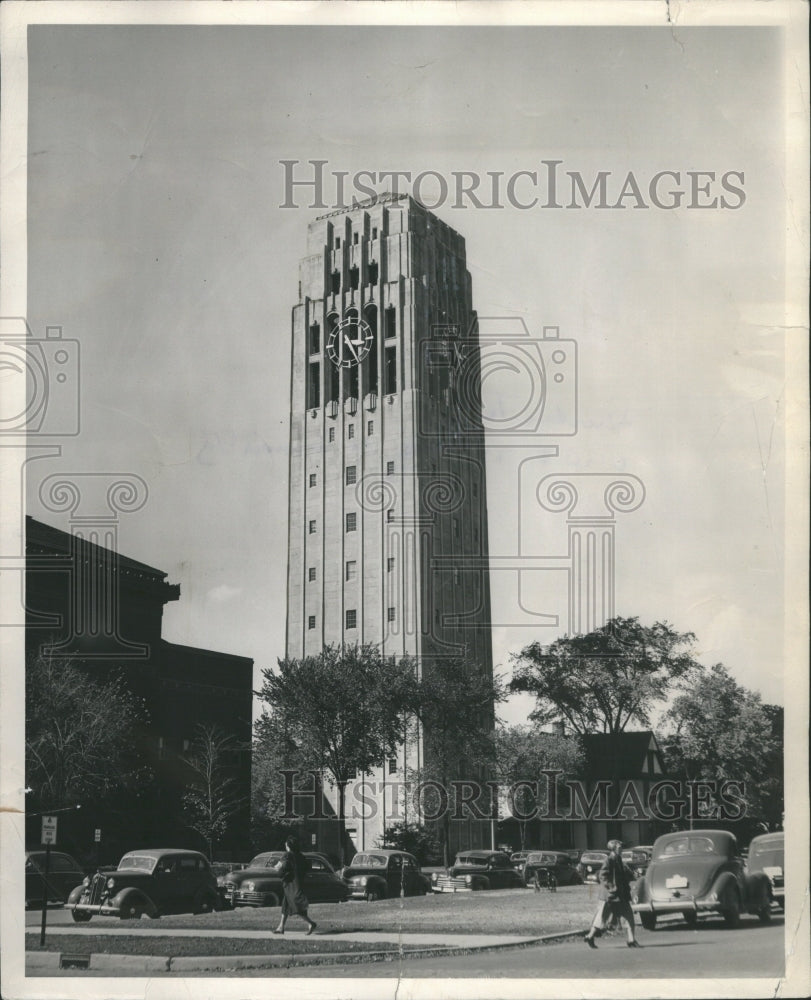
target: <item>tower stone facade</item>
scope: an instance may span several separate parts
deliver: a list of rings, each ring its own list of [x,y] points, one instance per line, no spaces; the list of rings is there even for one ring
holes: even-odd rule
[[[424,672],[444,656],[465,655],[476,668],[492,674],[486,487],[477,328],[463,238],[409,196],[386,196],[323,216],[308,225],[307,254],[300,262],[299,299],[292,312],[291,424],[289,462],[289,539],[286,656],[315,655],[327,643],[374,643],[387,655],[413,655]],[[385,783],[395,784],[421,768],[422,740],[418,737],[382,766],[374,777],[379,801],[372,817],[347,818],[347,829],[357,850],[370,849],[393,818],[391,800],[378,792]],[[454,847],[489,845],[489,823],[452,823]],[[471,765],[467,778],[482,777],[481,770]]]

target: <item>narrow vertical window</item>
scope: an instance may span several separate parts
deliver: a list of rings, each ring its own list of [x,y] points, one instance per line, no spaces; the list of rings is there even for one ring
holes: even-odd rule
[[[307,395],[307,409],[314,409],[320,407],[320,365],[319,361],[313,361],[308,366]]]
[[[346,624],[345,626],[347,630],[356,628],[357,618],[357,614],[356,609],[346,609]]]
[[[377,284],[379,271],[378,265],[376,261],[369,261],[367,267],[367,272],[368,284],[373,286]]]
[[[396,618],[396,612],[394,607],[387,607],[387,622],[391,623],[395,622]]]
[[[349,439],[353,439],[355,435],[355,429],[353,423],[348,425],[347,435]]]
[[[314,630],[316,625],[316,616],[312,615],[308,617],[308,630]]]
[[[328,431],[328,439],[329,443],[333,443],[335,439],[335,427],[330,427]]]
[[[392,461],[388,461],[386,468],[387,475],[393,475],[395,470],[395,463]]]
[[[385,349],[385,394],[389,395],[397,392],[397,352],[396,347],[391,347]]]
[[[392,572],[394,569],[395,561],[394,557],[387,557],[387,572]]]
[[[353,265],[350,269],[350,287],[352,291],[357,291],[359,286],[359,269],[357,265]]]
[[[316,534],[316,521],[310,519],[308,529],[310,534]]]
[[[308,567],[308,582],[312,582],[316,580],[316,567]]]
[[[356,531],[357,525],[357,516],[356,512],[350,512],[346,514],[346,532],[352,532]]]
[[[321,344],[320,337],[320,325],[316,322],[311,325],[309,329],[309,354],[311,355],[319,353]]]
[[[335,237],[335,249],[340,249],[341,245],[341,238],[339,237]]]
[[[394,306],[389,306],[385,311],[385,338],[392,338],[396,336],[396,312]]]
[[[348,581],[354,580],[356,577],[356,570],[357,564],[355,560],[346,561],[345,568],[345,580]]]
[[[337,269],[332,272],[331,277],[331,282],[332,294],[335,295],[339,294],[341,285],[341,274]]]
[[[394,510],[390,508],[386,513],[386,519],[388,523],[392,523],[394,520]]]
[[[309,473],[309,487],[316,487],[317,478],[315,473]]]
[[[374,421],[370,420],[367,423],[367,436],[373,436],[374,432]]]
[[[357,468],[354,464],[346,467],[345,474],[345,479],[346,485],[352,485],[356,483],[357,479]]]

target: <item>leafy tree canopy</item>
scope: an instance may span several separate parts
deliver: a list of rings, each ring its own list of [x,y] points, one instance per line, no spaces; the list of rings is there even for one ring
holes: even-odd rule
[[[201,836],[206,845],[209,858],[213,858],[215,849],[225,834],[232,819],[239,811],[245,800],[231,771],[233,755],[241,749],[239,742],[215,725],[198,725],[187,755],[181,758],[189,769],[189,781],[182,800],[184,816],[189,827]]]
[[[535,695],[537,707],[529,718],[542,724],[563,718],[575,732],[582,734],[595,732],[620,733],[632,722],[647,728],[655,704],[665,700],[675,686],[687,678],[698,665],[690,653],[695,638],[692,633],[679,633],[662,621],[646,627],[636,618],[615,617],[604,626],[584,635],[562,637],[546,647],[535,641],[511,657],[516,670],[509,687],[512,692],[527,692]]]

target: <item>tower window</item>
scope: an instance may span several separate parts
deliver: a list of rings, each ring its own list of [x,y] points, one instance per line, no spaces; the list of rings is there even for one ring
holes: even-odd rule
[[[308,567],[308,582],[312,582],[316,580],[316,567]]]
[[[346,624],[345,626],[347,630],[357,628],[357,614],[356,609],[347,609],[345,615]]]
[[[396,774],[397,772],[397,759],[393,757],[388,759],[388,771],[389,775]]]
[[[387,475],[393,475],[395,470],[395,464],[392,460],[387,462],[386,471]]]
[[[353,439],[355,435],[355,429],[353,423],[348,425],[347,435],[349,439]]]
[[[372,240],[377,239],[378,235],[378,229],[377,227],[373,227],[372,232]]]
[[[395,607],[387,607],[387,622],[391,623],[395,622],[396,618],[396,611]]]
[[[348,581],[354,580],[356,577],[356,572],[357,564],[355,560],[346,561],[345,568],[345,580]]]
[[[397,392],[397,354],[396,347],[391,347],[385,349],[385,394],[392,394]]]
[[[328,440],[331,444],[335,439],[335,428],[331,426],[328,430]]]
[[[357,265],[353,265],[350,269],[350,286],[351,290],[356,291],[359,286],[359,269]]]
[[[345,475],[346,485],[352,485],[356,483],[357,479],[357,470],[355,465],[351,465],[346,467]]]
[[[392,572],[394,569],[395,561],[394,557],[387,557],[387,572]]]
[[[350,512],[346,514],[346,531],[351,532],[356,531],[357,525],[357,516],[356,512]]]
[[[308,630],[314,630],[316,625],[316,616],[312,615],[308,617]]]
[[[339,237],[335,237],[335,249],[340,249],[341,245],[341,238]]]
[[[308,528],[309,534],[316,534],[316,520],[310,520]]]
[[[357,245],[359,241],[359,234],[354,232],[353,237],[353,245]]]
[[[374,421],[370,420],[367,423],[367,436],[373,436],[374,432]]]
[[[309,354],[312,355],[320,352],[320,328],[318,323],[313,323],[309,329]]]
[[[309,487],[316,487],[317,477],[315,473],[309,473]]]
[[[337,269],[332,272],[331,277],[332,294],[336,295],[340,292],[341,282],[341,277],[340,273]]]
[[[388,523],[394,522],[394,510],[390,508],[386,513],[386,519]]]
[[[307,396],[307,408],[316,408],[320,406],[320,363],[316,361],[310,363],[308,367]]]
[[[392,338],[396,336],[396,312],[394,306],[389,306],[385,311],[385,338]]]
[[[378,281],[378,275],[379,271],[377,261],[369,261],[367,267],[368,284],[372,285],[376,285]]]

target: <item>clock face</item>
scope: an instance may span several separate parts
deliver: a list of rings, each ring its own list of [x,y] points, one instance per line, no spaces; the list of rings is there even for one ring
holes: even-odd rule
[[[360,363],[370,351],[374,340],[374,333],[369,325],[363,320],[345,320],[334,329],[329,336],[326,346],[327,355],[336,367],[349,368]]]

